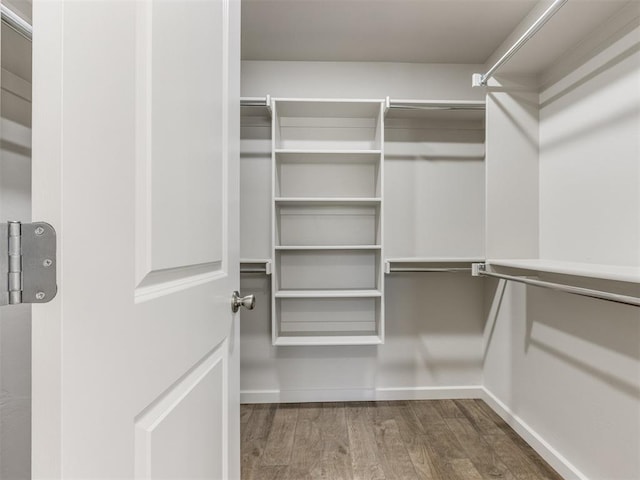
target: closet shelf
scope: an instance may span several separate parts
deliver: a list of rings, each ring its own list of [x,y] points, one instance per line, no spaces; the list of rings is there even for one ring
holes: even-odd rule
[[[346,289],[341,290],[280,290],[275,293],[275,298],[378,298],[382,296],[382,292],[375,289],[354,290]]]
[[[308,336],[280,336],[272,343],[276,346],[304,346],[309,345],[324,346],[347,345],[378,345],[383,343],[382,339],[376,335],[353,335],[325,336],[312,335]]]
[[[309,155],[379,155],[383,152],[379,149],[288,149],[278,148],[273,150],[276,155],[288,155],[292,154]]]
[[[502,267],[534,271],[541,273],[550,273],[561,274],[616,281],[636,283],[640,283],[640,267],[621,266],[602,264],[596,264],[537,259],[517,259],[499,260],[493,259],[486,262],[488,267]]]
[[[369,206],[380,205],[381,201],[381,198],[369,197],[365,198],[361,197],[276,197],[274,200],[277,205],[290,205],[305,206],[328,205],[342,205]]]
[[[336,250],[380,250],[382,246],[378,245],[295,245],[297,246],[289,245],[284,246],[276,246],[275,249],[277,251],[303,251]]]

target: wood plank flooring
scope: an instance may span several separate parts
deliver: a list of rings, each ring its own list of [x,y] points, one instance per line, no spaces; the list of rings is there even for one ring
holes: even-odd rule
[[[431,401],[368,402],[241,405],[242,480],[413,480],[563,480],[560,476],[521,438],[481,400],[437,400]]]

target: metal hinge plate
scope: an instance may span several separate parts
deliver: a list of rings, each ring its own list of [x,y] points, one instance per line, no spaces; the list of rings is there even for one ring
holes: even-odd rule
[[[56,232],[52,226],[44,222],[25,223],[17,222],[0,223],[0,276],[3,280],[0,292],[0,305],[28,303],[45,303],[51,301],[57,293],[56,274]]]

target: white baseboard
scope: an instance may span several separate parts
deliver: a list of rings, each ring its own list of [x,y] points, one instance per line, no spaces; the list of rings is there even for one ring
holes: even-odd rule
[[[292,390],[283,391],[277,390],[261,390],[241,391],[241,403],[295,403],[349,401],[363,401],[420,400],[455,399],[483,398],[484,390],[482,386],[460,386],[458,387],[420,387],[398,388],[356,389],[322,389]]]
[[[483,386],[453,386],[451,387],[423,387],[401,388],[378,388],[376,391],[376,400],[385,400],[389,401],[396,400],[431,400],[454,399],[471,399],[480,398],[483,393]]]
[[[566,480],[590,480],[583,474],[556,450],[525,422],[520,418],[507,406],[492,393],[484,387],[481,387],[482,394],[479,398],[483,400],[510,426],[546,461]]]

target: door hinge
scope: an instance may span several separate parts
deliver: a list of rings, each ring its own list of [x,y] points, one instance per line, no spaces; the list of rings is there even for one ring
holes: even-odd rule
[[[31,303],[45,303],[51,301],[57,293],[56,274],[56,231],[50,224],[43,222],[23,223],[15,221],[0,224],[0,278],[5,279],[3,286],[0,290],[0,305]]]

